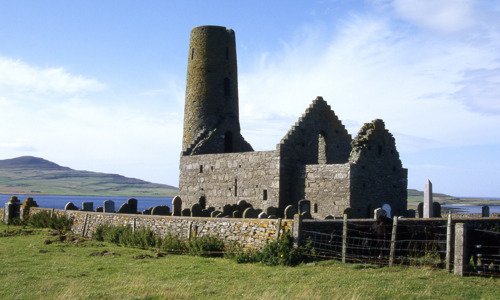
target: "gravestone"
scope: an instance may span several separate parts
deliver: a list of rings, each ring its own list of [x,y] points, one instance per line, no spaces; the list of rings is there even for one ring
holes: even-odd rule
[[[95,212],[103,212],[104,208],[102,207],[97,207],[95,210]]]
[[[302,219],[312,219],[311,213],[307,211],[305,211],[300,214],[302,217]]]
[[[415,210],[411,209],[410,209],[408,210],[407,211],[407,217],[410,218],[414,218],[416,217],[416,213]]]
[[[335,217],[331,215],[327,215],[325,218],[325,220],[328,220],[335,219]]]
[[[257,218],[260,212],[257,211],[250,207],[248,207],[243,211],[242,218]]]
[[[235,218],[241,218],[242,216],[242,212],[238,210],[234,210],[236,211],[233,211],[232,217]]]
[[[441,206],[439,202],[433,202],[433,217],[437,218],[441,218],[442,217],[441,212]]]
[[[225,217],[226,216],[232,216],[232,212],[237,209],[237,205],[236,208],[231,205],[227,204],[223,206],[223,211],[222,211]]]
[[[311,209],[311,205],[309,200],[307,200],[303,199],[298,202],[298,208],[299,206],[298,213],[301,214],[304,212],[309,212],[310,214]]]
[[[257,218],[260,219],[267,219],[268,217],[266,213],[265,212],[261,212],[258,216]]]
[[[381,208],[378,208],[374,210],[374,219],[377,219],[381,216],[387,216],[386,212],[385,210]]]
[[[239,202],[238,200],[237,207],[238,205],[238,210],[242,211],[243,213],[244,211],[244,210],[250,207],[252,207],[252,205],[248,203],[244,200],[240,200]]]
[[[267,207],[265,211],[268,216],[273,216],[274,214],[274,216],[278,215],[278,209],[274,207]]]
[[[130,214],[131,212],[130,208],[128,204],[129,203],[123,203],[118,210],[117,213],[124,214]]]
[[[183,209],[181,213],[181,215],[187,217],[191,216],[191,212],[189,208],[185,208],[187,209]]]
[[[33,207],[38,207],[37,203],[33,199],[32,197],[27,197],[25,201],[22,203],[20,211],[20,215],[22,219],[24,219],[28,216],[30,208]]]
[[[165,216],[170,215],[170,208],[166,205],[160,205],[162,206],[157,206],[153,207],[152,212],[151,210],[151,215],[160,215]]]
[[[426,183],[425,182],[424,194],[423,215],[424,218],[432,218],[434,217],[433,210],[433,200],[432,183],[428,179]]]
[[[115,205],[114,201],[110,200],[107,200],[103,202],[103,212],[106,213],[114,213],[115,211]]]
[[[423,203],[419,203],[417,208],[418,212],[418,216],[419,218],[423,218]]]
[[[284,213],[285,219],[293,219],[295,214],[297,214],[297,212],[296,208],[292,205],[288,205],[285,209]]]
[[[142,211],[142,215],[151,215],[151,210],[152,212],[153,207],[150,207]]]
[[[196,203],[192,205],[191,210],[191,217],[203,217],[203,210],[200,204],[198,203]]]
[[[482,217],[489,217],[490,215],[490,210],[489,206],[485,206],[487,205],[483,206],[482,207]]]
[[[79,210],[78,207],[71,202],[68,202],[65,206],[65,210]]]
[[[15,218],[20,218],[20,212],[21,204],[17,197],[16,196],[12,196],[6,204],[5,203],[4,214],[5,214],[4,221],[8,225],[9,221]]]
[[[93,208],[93,202],[82,202],[82,211],[91,211],[95,210]]]
[[[177,196],[173,198],[172,203],[172,210],[173,216],[179,216],[183,215],[182,212],[182,201],[180,197],[178,196]]]
[[[129,207],[130,213],[135,214],[137,213],[137,208],[138,200],[134,198],[131,198],[127,200],[127,203]]]
[[[347,215],[347,218],[352,218],[354,214],[354,212],[353,208],[349,207],[344,210],[344,215]]]
[[[212,218],[216,218],[222,215],[222,212],[217,210],[211,212],[211,216]]]

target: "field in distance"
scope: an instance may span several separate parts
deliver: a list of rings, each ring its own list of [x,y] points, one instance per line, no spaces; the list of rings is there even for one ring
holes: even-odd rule
[[[178,188],[169,185],[153,183],[138,179],[125,177],[121,175],[95,172],[74,170],[70,168],[61,166],[57,164],[44,159],[30,156],[25,156],[12,159],[0,160],[0,194],[19,195],[71,195],[94,196],[117,196],[172,197],[178,194]]]

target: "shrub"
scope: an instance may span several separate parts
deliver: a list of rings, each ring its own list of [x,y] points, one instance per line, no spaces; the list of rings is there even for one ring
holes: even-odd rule
[[[169,233],[167,233],[163,239],[159,238],[157,242],[157,245],[160,249],[168,251],[181,252],[185,252],[186,250],[186,246],[184,241],[183,241],[178,237]]]
[[[31,226],[38,228],[49,228],[62,231],[69,231],[73,223],[73,218],[69,217],[65,215],[59,215],[61,216],[55,215],[51,216],[49,212],[45,211],[41,211],[31,216],[28,221]]]
[[[186,246],[187,250],[190,255],[201,256],[222,256],[224,252],[224,244],[221,240],[216,237],[206,235],[204,236],[195,238],[191,240],[186,241]]]

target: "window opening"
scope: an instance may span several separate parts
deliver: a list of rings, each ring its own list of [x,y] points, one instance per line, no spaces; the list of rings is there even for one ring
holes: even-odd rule
[[[314,213],[318,213],[318,205],[316,202],[314,205]]]
[[[234,195],[236,198],[237,194],[238,184],[237,179],[235,179],[234,188]]]
[[[322,132],[320,132],[318,136],[318,164],[325,164],[327,163],[326,150],[326,133]]]
[[[200,165],[199,168],[199,173],[203,173],[203,165]]]
[[[191,60],[193,60],[194,56],[194,48],[192,48],[191,55]]]
[[[268,194],[267,193],[267,189],[264,189],[263,192],[263,200],[267,200]]]

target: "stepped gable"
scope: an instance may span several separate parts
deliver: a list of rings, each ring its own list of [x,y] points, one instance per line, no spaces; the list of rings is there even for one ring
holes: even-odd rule
[[[396,150],[395,140],[393,136],[385,127],[384,121],[380,119],[376,119],[371,122],[363,125],[358,134],[352,142],[352,150],[349,158],[349,162],[354,163],[363,164],[369,161],[372,164],[385,164],[389,159],[391,162],[391,166],[401,168],[402,166],[397,149]]]
[[[282,139],[276,148],[283,149],[291,147],[299,155],[295,158],[305,164],[313,164],[318,163],[318,155],[323,149],[326,155],[326,160],[322,163],[346,163],[348,159],[351,149],[351,135],[346,131],[345,127],[325,100],[321,97],[317,97],[295,124]]]

